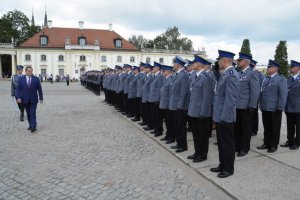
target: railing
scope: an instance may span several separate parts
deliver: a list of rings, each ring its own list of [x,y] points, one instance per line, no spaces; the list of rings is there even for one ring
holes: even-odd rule
[[[143,52],[152,53],[164,53],[181,54],[190,54],[197,55],[195,54],[200,55],[206,55],[206,51],[196,51],[182,50],[178,50],[162,49],[156,49],[148,48],[144,48],[140,50]]]
[[[98,45],[65,45],[65,49],[68,50],[74,49],[75,50],[100,50],[100,46]]]
[[[10,43],[0,43],[0,48],[14,48],[14,45]]]

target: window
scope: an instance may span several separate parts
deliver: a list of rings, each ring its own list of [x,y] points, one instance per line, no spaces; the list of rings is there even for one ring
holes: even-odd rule
[[[79,37],[78,40],[78,44],[81,45],[86,45],[86,38],[84,37]]]
[[[46,70],[47,69],[42,68],[44,69],[41,69],[41,73],[43,77],[46,77],[46,73],[47,75]]]
[[[122,56],[117,56],[117,62],[122,62]]]
[[[64,56],[63,55],[59,55],[58,60],[60,61],[64,61]]]
[[[86,57],[82,55],[81,57],[80,55],[80,61],[86,61]]]
[[[47,45],[48,43],[48,37],[46,36],[40,36],[40,44],[43,45]]]
[[[31,61],[31,55],[27,54],[26,56],[25,54],[25,61]]]
[[[146,63],[150,63],[151,62],[151,58],[149,57],[146,58]]]
[[[164,59],[163,58],[159,58],[159,63],[162,64],[164,63]]]
[[[133,56],[130,57],[130,62],[133,62],[131,63],[135,62],[135,57]]]
[[[116,39],[118,40],[115,40],[115,44],[116,48],[121,48],[122,46],[122,41],[120,39]]]
[[[101,62],[107,62],[107,57],[105,56],[101,56]]]
[[[46,55],[41,55],[41,61],[46,61]]]

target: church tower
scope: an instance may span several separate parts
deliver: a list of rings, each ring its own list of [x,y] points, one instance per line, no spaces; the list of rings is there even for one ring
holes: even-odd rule
[[[47,16],[46,6],[45,5],[45,10],[44,23],[43,27],[45,28],[48,27],[48,23]]]

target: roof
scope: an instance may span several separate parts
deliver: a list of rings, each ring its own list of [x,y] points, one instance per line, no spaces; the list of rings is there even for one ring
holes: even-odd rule
[[[78,38],[82,36],[86,38],[86,45],[94,45],[96,40],[98,40],[100,45],[100,50],[127,50],[138,51],[138,49],[132,44],[120,36],[120,35],[113,31],[97,29],[83,29],[81,30],[77,28],[65,28],[54,27],[50,28],[44,28],[38,33],[33,36],[20,45],[21,48],[65,48],[66,39],[70,39],[70,45],[78,45]],[[43,35],[48,36],[48,46],[40,45],[40,36]],[[116,48],[113,40],[120,39],[122,40],[122,48]]]

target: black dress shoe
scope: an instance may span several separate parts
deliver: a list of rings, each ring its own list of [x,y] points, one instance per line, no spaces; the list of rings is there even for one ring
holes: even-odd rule
[[[29,126],[27,130],[31,130],[31,126],[30,128]]]
[[[198,155],[196,154],[194,154],[189,156],[188,155],[187,159],[194,159],[198,157]]]
[[[268,149],[267,152],[269,153],[273,153],[277,151],[277,147],[272,147]]]
[[[237,157],[242,157],[248,154],[246,153],[248,152],[243,151],[241,151],[237,153]]]
[[[295,145],[290,146],[290,150],[295,150],[299,149],[299,145],[293,144]]]
[[[140,119],[139,119],[135,118],[131,120],[134,122],[140,121]]]
[[[288,147],[292,146],[288,141],[286,142],[285,143],[280,145],[282,147]]]
[[[174,140],[168,140],[164,143],[169,144],[174,143],[176,141]]]
[[[131,118],[135,117],[134,116],[130,114],[127,114],[126,117]]]
[[[219,173],[218,176],[220,178],[225,178],[230,176],[234,174],[231,172],[223,171]]]
[[[36,131],[36,128],[32,128],[31,131],[32,133]]]
[[[219,166],[218,166],[219,167],[211,168],[210,171],[216,173],[223,171],[222,170]]]
[[[153,136],[156,137],[162,136],[162,133],[157,133]]]
[[[154,130],[149,132],[151,133],[149,134],[156,134],[156,131]]]
[[[149,127],[144,127],[146,128],[142,128],[146,131],[148,131],[153,130],[153,129]]]
[[[142,122],[138,124],[142,126],[148,125],[146,123]]]
[[[196,163],[202,162],[208,159],[206,158],[208,157],[200,156],[199,156],[195,158],[194,157],[193,162]]]
[[[164,137],[159,140],[161,141],[167,141],[169,139],[166,137]]]
[[[24,121],[24,114],[21,114],[20,117],[20,121]]]
[[[259,149],[268,149],[267,145],[264,144],[258,147],[256,148]]]
[[[253,132],[252,131],[251,136],[256,136],[258,134]]]
[[[171,146],[171,149],[179,149],[179,146],[177,145],[173,146]]]
[[[215,141],[214,145],[218,145],[217,141],[216,143]]]
[[[182,153],[181,152],[187,151],[187,148],[179,148],[174,152],[178,153]]]

